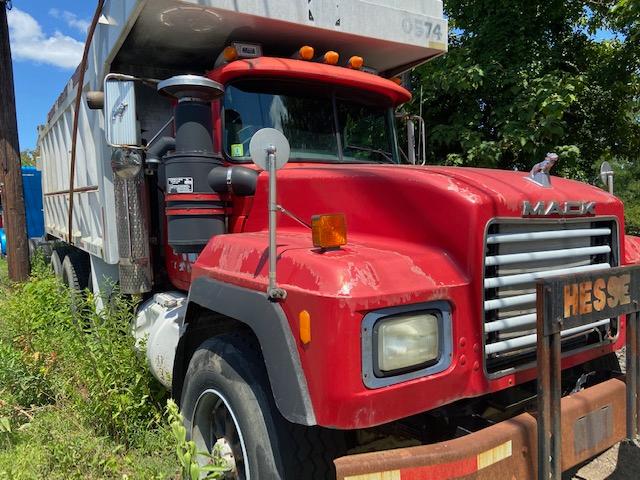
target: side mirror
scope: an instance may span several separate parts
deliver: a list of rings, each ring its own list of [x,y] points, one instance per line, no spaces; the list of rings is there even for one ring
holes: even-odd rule
[[[426,126],[422,117],[418,115],[403,115],[398,117],[406,122],[407,132],[407,159],[410,164],[417,165],[426,165]]]
[[[415,122],[411,119],[407,119],[407,150],[408,160],[410,164],[415,165],[417,161],[416,156]]]
[[[269,283],[267,294],[271,300],[284,300],[287,294],[285,290],[278,288],[276,279],[277,257],[277,214],[279,209],[277,202],[277,184],[276,177],[277,171],[285,166],[289,160],[290,154],[290,145],[284,134],[274,128],[264,128],[255,133],[250,142],[251,157],[255,165],[269,173]]]
[[[605,161],[601,166],[600,173],[600,177],[602,181],[607,188],[610,194],[614,194],[614,181],[613,183],[614,176],[614,172],[609,162]]]
[[[105,132],[106,140],[109,145],[113,147],[140,147],[140,132],[137,120],[135,85],[133,77],[116,74],[110,74],[106,76],[104,83],[104,110]]]

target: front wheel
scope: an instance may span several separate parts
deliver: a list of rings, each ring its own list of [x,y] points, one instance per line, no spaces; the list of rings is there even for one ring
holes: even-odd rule
[[[225,478],[237,480],[298,480],[334,478],[332,460],[336,457],[339,434],[334,435],[323,429],[293,425],[281,416],[272,397],[268,379],[258,347],[245,337],[233,334],[227,334],[207,340],[200,346],[191,359],[185,380],[181,405],[188,437],[196,443],[197,449],[223,458],[231,469]],[[200,456],[201,463],[209,463],[211,458]],[[305,438],[300,442],[300,431]],[[332,441],[328,442],[328,435],[332,436]]]

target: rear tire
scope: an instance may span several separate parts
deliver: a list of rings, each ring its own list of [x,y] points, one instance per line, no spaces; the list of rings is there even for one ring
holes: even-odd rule
[[[79,292],[88,288],[89,282],[89,272],[86,266],[86,260],[81,252],[70,252],[64,259],[62,266],[61,278],[64,284],[68,286],[71,290]]]
[[[51,254],[50,263],[52,269],[54,273],[57,278],[62,279],[63,266],[63,262],[67,254],[67,250],[64,248],[55,248]]]
[[[193,356],[186,374],[181,403],[188,437],[197,443],[198,450],[211,452],[214,445],[228,447],[236,471],[229,478],[240,480],[320,480],[335,478],[332,459],[345,452],[339,447],[345,443],[339,433],[317,427],[305,427],[292,424],[282,417],[275,404],[259,349],[251,340],[236,334],[227,334],[207,340],[197,350]]]

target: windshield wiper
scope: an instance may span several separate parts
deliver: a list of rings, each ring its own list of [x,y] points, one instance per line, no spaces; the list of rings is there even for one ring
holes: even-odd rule
[[[374,153],[378,154],[384,157],[387,161],[391,163],[395,163],[390,153],[385,151],[368,147],[351,145],[348,145],[344,148]],[[386,163],[384,162],[378,161],[378,163]]]

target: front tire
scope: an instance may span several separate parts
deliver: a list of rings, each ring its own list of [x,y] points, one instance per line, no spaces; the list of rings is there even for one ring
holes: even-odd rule
[[[232,459],[229,463],[236,468],[230,477],[240,480],[263,479],[284,479],[284,467],[277,459],[282,441],[279,434],[281,419],[277,418],[270,392],[265,389],[264,379],[256,353],[237,336],[225,335],[208,340],[202,344],[192,357],[186,376],[181,405],[189,438],[196,442],[199,451],[212,452],[215,444],[231,447]],[[229,452],[221,452],[223,456],[229,461]]]
[[[234,334],[226,334],[205,341],[193,355],[186,374],[181,403],[188,438],[196,443],[198,451],[212,452],[215,444],[221,454],[235,470],[225,478],[240,480],[310,480],[335,478],[332,459],[344,453],[340,447],[344,442],[342,434],[317,427],[306,427],[292,424],[282,417],[275,404],[259,348],[249,338]]]

